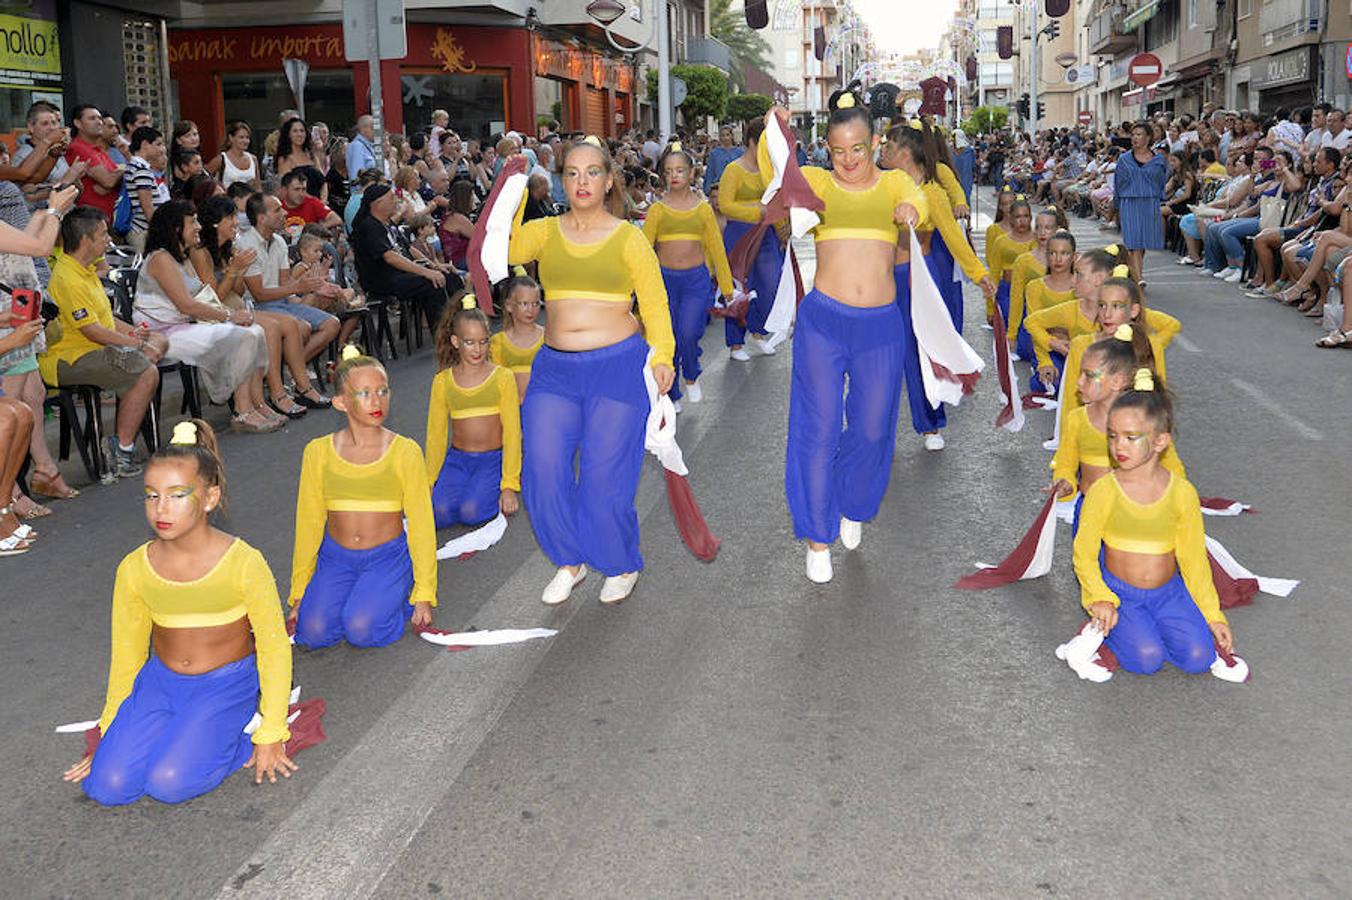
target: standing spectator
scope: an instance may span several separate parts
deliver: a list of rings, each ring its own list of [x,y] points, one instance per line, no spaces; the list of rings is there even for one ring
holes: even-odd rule
[[[333,140],[330,152],[330,165],[326,173],[327,195],[326,203],[334,210],[344,209],[350,195],[350,182],[355,179],[350,176],[346,167],[346,153],[349,142],[344,138],[340,137]]]
[[[127,238],[128,242],[140,252],[144,251],[146,234],[154,211],[170,199],[169,186],[163,174],[167,159],[163,136],[158,130],[144,125],[132,134],[129,146],[130,156],[124,178],[126,188],[132,202],[132,224]]]
[[[90,206],[103,212],[108,221],[112,221],[125,167],[115,164],[102,147],[103,129],[103,118],[97,107],[83,104],[75,107],[70,121],[76,133],[66,152],[66,159],[69,164],[84,162],[86,167],[81,183],[82,190],[78,203],[82,206]]]
[[[220,154],[207,165],[207,171],[219,180],[227,190],[232,184],[239,182],[247,183],[256,191],[261,190],[261,174],[258,159],[250,152],[251,138],[251,127],[245,122],[238,120],[227,123],[225,135]]]
[[[23,192],[31,208],[40,209],[46,207],[48,196],[54,189],[79,182],[87,168],[87,162],[79,161],[72,165],[66,162],[65,155],[69,145],[69,134],[62,128],[59,110],[50,102],[39,100],[30,105],[27,115],[27,133],[21,136],[13,156],[13,164],[20,167],[34,152],[52,157],[53,163],[45,172],[39,167],[42,177],[33,182],[25,181]]]
[[[377,154],[374,142],[374,119],[369,115],[362,115],[356,122],[356,131],[347,148],[346,161],[349,177],[355,179],[362,170],[374,167],[383,173],[385,169]]]
[[[151,126],[151,116],[145,109],[138,106],[129,106],[123,109],[120,118],[121,130],[119,138],[108,152],[116,164],[128,164],[130,160],[130,140],[133,134],[138,128]]]
[[[650,167],[656,169],[659,160],[662,154],[662,147],[657,138],[657,134],[655,130],[647,130],[642,149],[643,154],[650,162]]]
[[[63,252],[56,260],[49,291],[59,309],[60,337],[39,359],[43,381],[50,385],[91,384],[119,396],[114,434],[107,439],[113,475],[131,478],[143,470],[135,459],[135,439],[159,384],[157,364],[170,345],[164,335],[149,333],[115,319],[94,262],[102,256],[108,240],[107,222],[98,211],[84,207],[69,214],[60,226]],[[38,465],[34,474],[34,490],[51,496],[68,497],[74,494],[62,481],[54,463],[49,466]],[[154,130],[144,127],[133,134]]]
[[[325,180],[316,163],[311,134],[301,118],[295,117],[282,124],[274,162],[275,173],[280,178],[292,171],[300,172],[306,179],[306,192],[323,200]]]
[[[204,173],[200,150],[180,148],[170,150],[169,156],[170,168],[170,190],[172,198],[191,200],[191,190],[190,183],[194,177]]]
[[[331,164],[331,138],[329,126],[323,122],[316,122],[310,126],[310,132],[314,164],[327,183],[327,177]]]
[[[1327,121],[1327,114],[1332,108],[1331,104],[1322,101],[1311,110],[1311,129],[1306,135],[1302,147],[1302,155],[1310,157],[1323,146],[1323,137],[1328,134]]]
[[[389,229],[397,199],[389,185],[375,184],[364,190],[361,204],[354,218],[351,242],[360,283],[369,296],[397,296],[414,300],[422,310],[431,330],[435,331],[446,303],[448,290],[453,293],[463,289],[463,281],[458,277],[420,266],[400,252]]]
[[[200,151],[200,133],[193,120],[182,120],[175,123],[172,133],[172,138],[170,142],[170,152],[171,158],[178,152],[186,150]]]
[[[262,165],[265,171],[275,174],[274,166],[276,152],[280,135],[280,126],[289,120],[300,116],[299,111],[294,109],[282,109],[277,116],[278,128],[268,133],[264,138]]]
[[[707,160],[703,183],[705,194],[714,185],[718,184],[723,172],[727,165],[738,158],[742,153],[742,148],[735,145],[732,125],[722,125],[719,130],[719,144],[710,151]]]
[[[1132,148],[1120,153],[1114,175],[1114,202],[1117,207],[1122,231],[1122,242],[1127,251],[1127,259],[1133,281],[1141,282],[1144,251],[1163,248],[1163,229],[1160,214],[1160,204],[1169,172],[1164,158],[1152,152],[1150,146],[1152,131],[1146,122],[1137,122],[1131,129]]]
[[[431,158],[436,159],[442,155],[442,142],[449,129],[450,117],[448,112],[443,109],[437,109],[432,112],[431,119],[431,127],[428,144],[428,153]]]
[[[1352,130],[1346,129],[1345,114],[1342,109],[1331,109],[1326,115],[1326,124],[1327,134],[1321,139],[1321,147],[1330,147],[1341,152],[1346,152],[1352,139]]]
[[[451,185],[448,197],[448,205],[442,220],[440,230],[440,240],[444,257],[461,271],[467,271],[467,251],[474,229],[474,224],[472,219],[477,198],[471,183],[462,181]]]
[[[1304,139],[1304,132],[1300,125],[1291,121],[1289,109],[1283,107],[1278,109],[1275,114],[1276,122],[1269,131],[1267,136],[1268,144],[1275,150],[1285,150],[1294,156],[1299,153],[1300,147]]]

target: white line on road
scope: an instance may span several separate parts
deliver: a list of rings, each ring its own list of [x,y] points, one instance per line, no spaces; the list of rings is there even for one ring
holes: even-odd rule
[[[551,642],[539,641],[491,652],[451,654],[428,647],[435,656],[409,687],[280,825],[264,839],[217,894],[219,898],[256,897],[322,898],[371,896],[424,825],[434,808],[454,787],[459,775],[550,649]],[[537,594],[554,569],[537,549],[510,576],[493,597],[463,623],[563,629],[580,608],[594,596],[600,576],[593,574],[571,602],[561,609],[542,606]],[[688,460],[719,415],[684,416],[681,443]],[[643,480],[636,505],[642,520],[664,496],[663,480],[651,473]],[[724,354],[704,372],[713,375],[728,362]],[[712,413],[714,404],[701,404]]]
[[[1185,350],[1192,353],[1199,353],[1203,352],[1201,347],[1188,339],[1181,334],[1177,334],[1174,338],[1174,343],[1176,343]]]
[[[1308,425],[1285,409],[1283,405],[1271,397],[1258,387],[1244,380],[1232,377],[1229,381],[1253,399],[1257,404],[1282,420],[1295,431],[1310,440],[1318,441],[1323,439],[1323,433]]]

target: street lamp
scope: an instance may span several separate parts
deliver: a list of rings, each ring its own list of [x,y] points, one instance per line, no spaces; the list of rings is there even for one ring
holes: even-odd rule
[[[670,62],[666,0],[653,0],[652,6],[653,24],[648,36],[635,46],[629,47],[620,44],[612,33],[613,26],[623,15],[628,7],[619,0],[592,0],[585,8],[589,16],[603,27],[606,38],[613,48],[624,54],[635,54],[656,37],[658,56],[658,114],[660,138],[664,143],[673,131]]]

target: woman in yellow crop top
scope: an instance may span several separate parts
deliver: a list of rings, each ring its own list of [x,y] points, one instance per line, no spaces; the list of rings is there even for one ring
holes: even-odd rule
[[[1054,206],[1037,211],[1034,221],[1035,246],[1015,256],[1010,273],[1010,291],[1009,314],[1006,320],[1007,335],[1011,350],[1021,359],[1032,363],[1034,356],[1031,341],[1023,326],[1026,313],[1025,293],[1029,283],[1048,274],[1047,245],[1053,235],[1062,232],[1069,234],[1065,213]],[[1064,271],[1066,276],[1070,276],[1071,270],[1068,266]]]
[[[1053,483],[1047,488],[1063,500],[1077,493],[1077,516],[1083,496],[1099,478],[1111,471],[1106,432],[1108,413],[1114,401],[1132,385],[1135,373],[1139,370],[1138,353],[1132,342],[1141,337],[1133,324],[1120,325],[1111,337],[1097,339],[1084,353],[1076,388],[1083,404],[1070,414],[1060,437],[1060,442],[1051,466]],[[1187,476],[1172,441],[1160,456],[1161,466],[1182,477]]]
[[[678,404],[682,394],[681,381],[685,382],[685,392],[691,402],[699,402],[703,394],[697,380],[702,370],[700,344],[714,299],[713,290],[715,277],[718,292],[727,300],[733,297],[733,281],[723,243],[712,208],[691,189],[694,160],[677,141],[662,156],[659,167],[666,188],[662,198],[650,206],[642,229],[656,251],[668,297],[676,346],[674,363],[679,371],[669,396]]]
[[[290,776],[296,767],[286,754],[288,699],[291,687],[291,650],[274,579],[261,554],[243,541],[212,528],[208,516],[224,504],[224,474],[211,427],[198,419],[176,425],[171,442],[153,456],[144,473],[145,513],[156,537],[127,555],[118,568],[113,597],[111,662],[97,749],[65,773],[66,782],[80,781],[86,795],[103,805],[126,805],[144,796],[175,804],[208,792],[241,766],[254,766],[256,782]],[[244,731],[257,710],[262,721],[251,737]]]
[[[530,378],[531,368],[536,355],[544,343],[545,329],[538,322],[542,301],[539,285],[527,275],[524,267],[516,266],[502,290],[502,307],[503,329],[491,336],[489,346],[492,362],[509,370],[516,381],[518,402],[523,402]]]
[[[657,391],[665,394],[672,386],[674,341],[668,302],[657,258],[641,231],[606,212],[606,196],[621,187],[613,172],[609,150],[594,136],[572,146],[563,162],[562,177],[570,212],[521,224],[520,211],[510,239],[509,263],[539,262],[539,279],[550,304],[544,345],[533,363],[530,390],[522,406],[523,454],[523,492],[533,530],[546,556],[559,568],[541,598],[548,605],[563,603],[592,566],[606,576],[600,599],[607,604],[621,603],[632,591],[642,567],[635,497],[642,468],[647,420],[651,404],[645,369],[649,369]],[[636,296],[642,329],[631,311]]]
[[[1074,544],[1074,567],[1082,589],[1082,605],[1092,618],[1090,627],[1104,635],[1104,644],[1125,671],[1153,675],[1166,661],[1190,675],[1208,671],[1218,659],[1217,648],[1229,655],[1234,643],[1211,575],[1198,492],[1184,477],[1163,467],[1160,457],[1170,444],[1174,413],[1167,394],[1156,389],[1150,370],[1139,370],[1132,388],[1114,402],[1107,419],[1108,445],[1115,469],[1101,478],[1086,492]]]
[[[765,123],[757,120],[748,123],[745,132],[745,149],[742,155],[724,168],[718,187],[718,207],[726,221],[723,231],[725,253],[731,254],[736,244],[761,221],[764,210],[762,199],[769,180],[770,166],[760,160],[758,148]],[[764,343],[766,320],[772,308],[784,262],[784,253],[777,236],[767,233],[761,243],[747,276],[746,291],[752,295],[744,324],[733,318],[724,318],[725,341],[734,360],[745,362],[751,359],[744,346],[749,331],[756,340],[756,350],[770,356],[776,349]]]
[[[1032,227],[1033,218],[1030,204],[1024,194],[1015,194],[1009,212],[1010,227],[1007,232],[996,234],[994,241],[985,249],[992,277],[999,281],[995,301],[1007,323],[1010,318],[1010,296],[1014,262],[1021,253],[1032,250],[1036,246],[1037,240]]]
[[[839,536],[847,550],[860,546],[862,523],[876,516],[887,487],[894,452],[906,333],[896,298],[893,263],[900,223],[915,228],[926,222],[927,198],[911,176],[900,170],[880,171],[874,162],[880,139],[861,97],[850,91],[832,94],[827,140],[834,171],[810,167],[801,170],[809,186],[824,205],[815,234],[817,266],[813,289],[799,304],[795,329],[786,462],[786,492],[796,537],[807,542],[806,577],[818,584],[833,578],[829,546]],[[778,107],[767,114],[766,129],[788,122],[788,111]],[[761,136],[762,169],[771,169],[765,135]]]
[[[428,479],[432,487],[432,509],[437,529],[456,525],[480,525],[501,514],[513,515],[519,507],[521,456],[520,414],[515,380],[509,370],[489,360],[489,322],[470,294],[461,299],[461,308],[442,320],[435,339],[440,370],[433,380],[429,402],[425,456]]]
[[[996,284],[979,260],[954,216],[951,197],[935,162],[934,147],[938,144],[928,126],[918,117],[907,124],[893,126],[879,155],[884,168],[902,170],[921,186],[928,203],[930,229],[917,234],[928,267],[956,328],[960,333],[963,321],[963,286],[953,279],[953,265],[959,264],[968,278],[977,283],[987,297],[994,297]],[[900,234],[895,251],[893,272],[903,331],[904,351],[903,372],[913,429],[924,438],[926,449],[942,450],[945,443],[940,431],[947,423],[944,408],[935,409],[926,397],[912,321],[910,286],[910,248],[909,233]]]
[[[381,647],[399,640],[410,617],[415,628],[430,625],[437,598],[435,531],[425,460],[416,442],[385,429],[391,391],[383,365],[348,345],[335,375],[333,406],[347,415],[347,427],[309,442],[304,450],[296,511],[296,531],[290,591],[296,643],[314,649],[345,640],[354,646]]]
[[[1042,310],[1075,300],[1075,286],[1076,240],[1069,231],[1059,230],[1048,239],[1045,251],[1047,266],[1046,274],[1027,282],[1017,294],[1011,293],[1011,322],[1017,312],[1024,323],[1006,333],[1006,338],[1022,359],[1034,364],[1029,387],[1036,393],[1047,393],[1055,390],[1055,379],[1045,383],[1038,373],[1036,344],[1027,326],[1029,319]],[[1020,297],[1022,302],[1016,303],[1014,297]]]

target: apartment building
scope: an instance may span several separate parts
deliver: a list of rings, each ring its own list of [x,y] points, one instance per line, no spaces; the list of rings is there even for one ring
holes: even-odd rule
[[[1002,26],[1014,26],[1015,9],[1008,0],[971,0],[969,8],[974,12],[978,31],[977,73],[975,97],[977,105],[1012,105],[1016,96],[1014,89],[1016,60],[1000,60],[997,50],[997,29]]]

